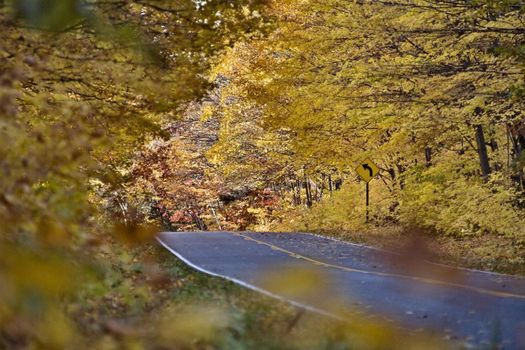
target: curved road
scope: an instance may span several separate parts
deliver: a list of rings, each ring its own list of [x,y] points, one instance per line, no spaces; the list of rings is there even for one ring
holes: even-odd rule
[[[497,349],[525,349],[525,278],[450,267],[421,261],[413,262],[393,253],[304,233],[206,232],[166,232],[158,235],[159,242],[189,265],[203,272],[228,279],[252,289],[282,299],[309,310],[344,319],[349,311],[358,312],[365,316],[394,323],[414,332],[424,330],[442,333],[444,338],[459,342],[469,348],[485,348],[497,345]],[[302,291],[285,284],[302,284],[290,275],[305,270],[315,271],[315,291]]]

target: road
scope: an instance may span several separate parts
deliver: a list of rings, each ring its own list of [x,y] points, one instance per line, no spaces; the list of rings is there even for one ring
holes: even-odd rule
[[[525,278],[450,267],[421,261],[407,260],[402,256],[373,248],[304,233],[206,232],[166,232],[158,235],[159,242],[185,262],[200,271],[227,279],[244,286],[286,301],[309,310],[340,318],[346,317],[349,311],[359,312],[366,317],[394,323],[413,332],[424,330],[436,332],[455,344],[459,343],[475,349],[498,343],[500,349],[525,349]],[[289,286],[282,288],[270,281],[298,283],[293,277],[294,271],[299,275],[307,269],[313,271],[317,279],[315,291],[300,291]]]

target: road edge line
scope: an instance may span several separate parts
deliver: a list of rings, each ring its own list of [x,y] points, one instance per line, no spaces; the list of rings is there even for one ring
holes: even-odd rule
[[[246,288],[254,291],[289,304],[297,308],[303,309],[312,312],[317,313],[330,318],[335,319],[339,321],[343,321],[343,318],[332,313],[292,300],[279,295],[260,288],[256,286],[232,277],[225,276],[217,273],[212,272],[196,265],[184,257],[179,253],[170,247],[165,243],[156,235],[156,240],[166,249],[187,265],[196,270],[205,274],[224,279]]]

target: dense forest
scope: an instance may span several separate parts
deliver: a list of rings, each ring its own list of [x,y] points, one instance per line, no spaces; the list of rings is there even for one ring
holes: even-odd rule
[[[171,286],[184,290],[188,272],[166,271],[151,241],[159,230],[311,231],[384,246],[417,233],[426,236],[438,257],[489,270],[525,272],[525,52],[525,6],[519,0],[380,0],[358,1],[328,0],[139,0],[0,1],[0,348],[162,348],[195,346],[161,333],[166,323],[175,324],[173,313],[152,321],[159,333],[138,334],[126,322],[141,320],[165,302]],[[381,172],[370,184],[370,220],[365,222],[365,185],[354,170],[367,157],[377,164]],[[197,348],[220,346],[210,333],[202,332]],[[180,324],[180,335],[194,336],[191,327]],[[190,318],[196,312],[175,310],[174,315]],[[207,330],[205,321],[197,319],[194,326]],[[189,300],[190,288],[179,301],[182,305]]]

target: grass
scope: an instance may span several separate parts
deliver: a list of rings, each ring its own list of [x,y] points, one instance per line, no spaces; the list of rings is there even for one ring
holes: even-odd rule
[[[89,292],[79,298],[80,305],[74,306],[72,314],[82,332],[89,341],[87,347],[101,349],[127,348],[135,349],[352,349],[347,332],[343,331],[345,324],[299,310],[288,304],[241,287],[223,279],[206,275],[190,268],[166,250],[155,243],[151,243],[132,249],[122,249],[115,259],[105,266],[105,288],[92,287]]]
[[[345,322],[335,320],[298,309],[288,304],[236,285],[226,280],[206,275],[190,268],[158,244],[151,243],[134,248],[112,247],[113,254],[106,257],[103,288],[93,286],[80,297],[70,313],[87,341],[86,349],[201,349],[245,349],[282,350],[309,349],[313,350],[344,349],[440,349],[434,339],[420,334],[409,336],[389,325],[354,315]]]

